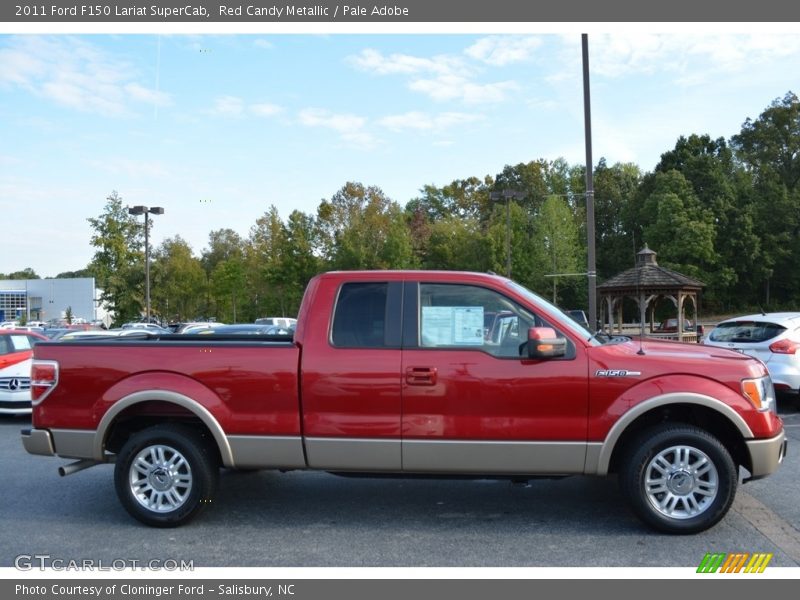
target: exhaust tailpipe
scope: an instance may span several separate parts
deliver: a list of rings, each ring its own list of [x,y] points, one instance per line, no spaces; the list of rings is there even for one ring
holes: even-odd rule
[[[89,459],[84,459],[76,462],[61,466],[58,468],[58,472],[61,477],[64,477],[94,466],[102,463]]]

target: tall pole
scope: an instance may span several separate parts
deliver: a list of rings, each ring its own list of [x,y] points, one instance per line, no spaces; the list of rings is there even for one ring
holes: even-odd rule
[[[586,160],[586,193],[587,227],[587,260],[589,316],[590,329],[594,330],[597,326],[596,279],[595,232],[592,146],[591,125],[588,40],[588,34],[582,34],[582,53],[584,100]]]
[[[506,275],[510,280],[511,276],[512,267],[511,260],[511,226],[510,205],[511,197],[506,197],[506,248],[507,252],[506,263]]]
[[[145,270],[146,278],[146,323],[150,323],[151,306],[150,287],[150,264],[149,241],[149,210],[145,214],[145,258],[146,266]]]
[[[145,293],[146,315],[146,319],[148,323],[150,322],[151,308],[150,285],[150,259],[149,236],[149,214],[161,215],[165,213],[163,207],[149,207],[141,205],[131,207],[128,207],[128,214],[136,216],[140,215],[144,215],[145,233],[145,284],[146,288]]]

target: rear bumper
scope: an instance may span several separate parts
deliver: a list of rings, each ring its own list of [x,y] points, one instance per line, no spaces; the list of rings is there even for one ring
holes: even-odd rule
[[[746,443],[751,459],[751,476],[745,480],[745,482],[766,477],[775,471],[783,460],[786,454],[788,442],[783,431],[780,434],[772,438],[763,440],[747,440]]]
[[[52,437],[49,431],[40,429],[26,429],[21,431],[22,442],[25,449],[30,454],[46,456],[54,456],[55,452]]]

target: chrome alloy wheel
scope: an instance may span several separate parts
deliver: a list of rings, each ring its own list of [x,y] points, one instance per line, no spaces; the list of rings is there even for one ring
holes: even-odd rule
[[[689,519],[705,512],[712,504],[718,494],[719,480],[717,468],[707,454],[692,446],[680,445],[666,448],[653,457],[646,467],[644,486],[647,498],[656,511],[665,516],[674,519]]]
[[[185,503],[192,489],[193,480],[191,467],[185,457],[179,452],[170,446],[159,444],[146,447],[138,453],[132,462],[129,471],[129,482],[131,494],[142,506],[151,511],[165,513],[176,510]]]

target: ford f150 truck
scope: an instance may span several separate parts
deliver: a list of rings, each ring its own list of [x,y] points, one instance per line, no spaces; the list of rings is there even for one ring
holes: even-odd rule
[[[311,279],[302,302],[293,339],[166,335],[36,344],[32,370],[33,428],[21,432],[28,453],[80,459],[60,468],[64,475],[95,464],[115,462],[115,487],[121,503],[133,517],[152,526],[174,526],[187,522],[212,502],[220,469],[316,469],[338,473],[432,475],[523,479],[581,474],[603,476],[615,472],[633,511],[652,528],[673,533],[694,533],[715,525],[731,507],[742,467],[746,481],[773,473],[787,452],[782,420],[776,415],[774,390],[764,364],[748,356],[714,347],[593,335],[548,302],[508,279],[491,274],[412,271],[330,272]]]

